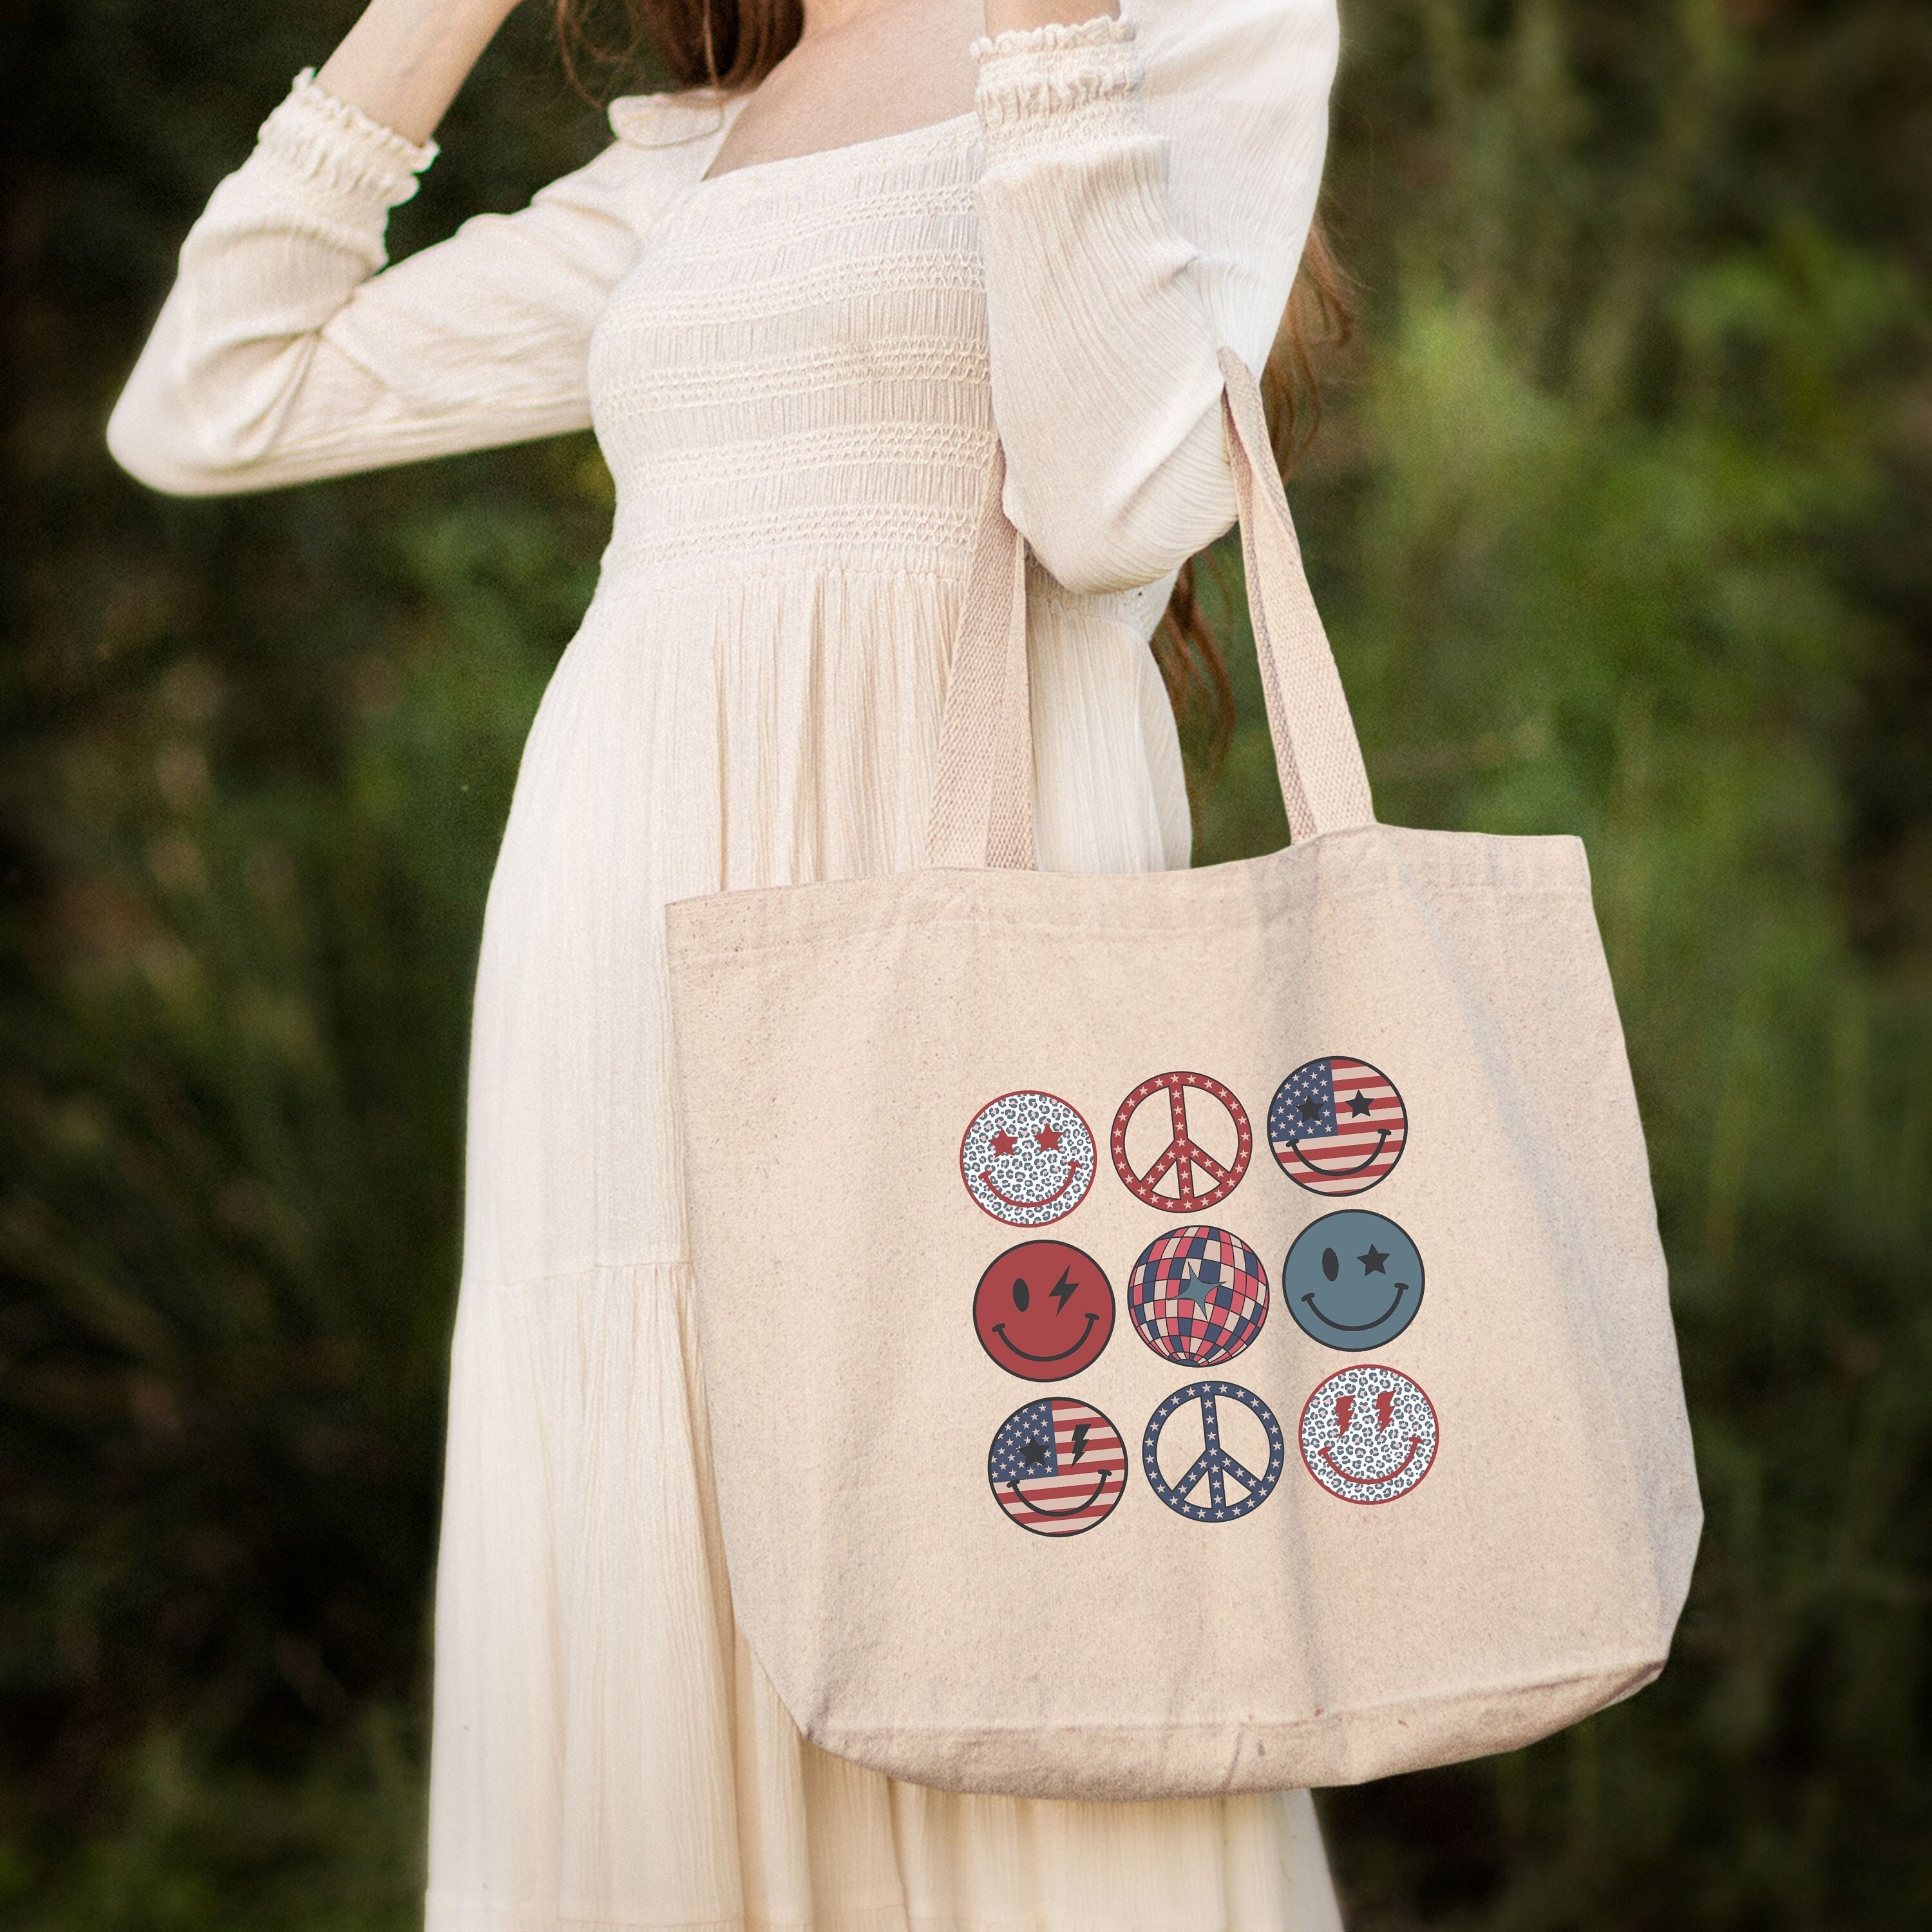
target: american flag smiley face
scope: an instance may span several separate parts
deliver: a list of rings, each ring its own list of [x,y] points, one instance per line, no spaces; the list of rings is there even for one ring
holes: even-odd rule
[[[974,1297],[974,1330],[989,1358],[1009,1373],[1035,1382],[1062,1381],[1091,1365],[1105,1350],[1113,1330],[1115,1299],[1106,1274],[1091,1256],[1063,1241],[1036,1240],[1021,1244],[1000,1256],[984,1272]]]
[[[1378,1184],[1396,1166],[1405,1147],[1408,1123],[1403,1099],[1387,1075],[1366,1061],[1340,1054],[1305,1062],[1283,1079],[1270,1106],[1268,1127],[1270,1148],[1285,1174],[1309,1191],[1334,1196],[1358,1194]]]
[[[1090,1406],[1066,1397],[1050,1397],[1031,1402],[1010,1416],[997,1432],[988,1455],[988,1478],[994,1500],[1010,1520],[1037,1535],[1062,1537],[1082,1533],[1105,1520],[1119,1504],[1126,1483],[1126,1454],[1124,1440],[1110,1419]]]
[[[961,1148],[962,1174],[968,1193],[984,1212],[1011,1226],[1038,1226],[1060,1220],[1080,1204],[1092,1185],[1095,1169],[1095,1142],[1086,1122],[1070,1104],[1048,1093],[1021,1090],[1001,1096],[982,1108],[968,1124]]]
[[[1413,1491],[1432,1468],[1439,1440],[1436,1414],[1426,1393],[1410,1378],[1382,1364],[1353,1366],[1326,1379],[1310,1396],[1300,1422],[1300,1448],[1308,1472],[1328,1493],[1346,1502],[1369,1505],[1391,1502]]]

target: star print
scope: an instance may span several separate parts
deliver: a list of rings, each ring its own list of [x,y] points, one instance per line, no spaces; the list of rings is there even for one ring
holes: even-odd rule
[[[1022,1449],[1022,1459],[1030,1466],[1042,1463],[1046,1460],[1046,1451],[1043,1445],[1036,1438],[1029,1439]]]
[[[1321,1106],[1312,1097],[1303,1100],[1298,1109],[1300,1119],[1305,1123],[1312,1123],[1318,1120],[1322,1112]]]
[[[1197,1262],[1192,1274],[1182,1278],[1174,1284],[1175,1298],[1197,1303],[1204,1315],[1210,1304],[1211,1285],[1204,1283],[1200,1276],[1199,1267]]]
[[[1358,1258],[1364,1268],[1365,1274],[1385,1274],[1384,1264],[1389,1256],[1377,1250],[1372,1243],[1370,1250]]]
[[[1034,1136],[1038,1146],[1042,1152],[1058,1151],[1063,1136],[1058,1129],[1048,1126],[1038,1130]]]
[[[1003,1130],[996,1131],[992,1138],[992,1149],[996,1157],[1004,1157],[1013,1153],[1017,1147],[1016,1138]]]
[[[1359,1090],[1354,1095],[1349,1105],[1349,1112],[1352,1117],[1359,1117],[1369,1114],[1372,1110],[1372,1104]]]

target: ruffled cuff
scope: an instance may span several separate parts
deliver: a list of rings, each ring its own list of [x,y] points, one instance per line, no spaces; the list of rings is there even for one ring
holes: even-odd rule
[[[313,69],[304,69],[260,129],[258,156],[280,172],[305,200],[323,204],[320,211],[352,225],[381,224],[388,210],[410,199],[417,191],[417,176],[430,166],[439,151],[434,140],[418,146],[318,85]]]
[[[1143,97],[1146,74],[1135,46],[1135,28],[1130,21],[1103,16],[1076,25],[1053,24],[976,40],[971,49],[979,68],[976,100],[988,164],[1046,151],[1064,151],[1146,132]]]

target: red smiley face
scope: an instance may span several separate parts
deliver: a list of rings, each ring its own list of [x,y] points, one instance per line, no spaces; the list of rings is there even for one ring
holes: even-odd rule
[[[1096,1360],[1110,1340],[1114,1318],[1114,1300],[1110,1283],[1098,1263],[1080,1250],[1058,1240],[1040,1240],[1022,1244],[1002,1253],[984,1272],[976,1292],[973,1310],[976,1334],[989,1358],[1004,1370],[1032,1382],[1055,1382],[1072,1376]]]

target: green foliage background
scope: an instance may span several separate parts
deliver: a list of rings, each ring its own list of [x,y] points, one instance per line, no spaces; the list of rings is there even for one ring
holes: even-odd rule
[[[1932,1268],[1927,1264],[1932,1055],[1932,14],[1902,0],[1353,0],[1330,170],[1330,217],[1362,285],[1362,337],[1329,370],[1328,422],[1292,489],[1389,820],[1585,836],[1648,1128],[1710,1517],[1673,1667],[1642,1696],[1529,1752],[1324,1798],[1353,1922],[1359,1927],[1846,1928],[1931,1922]],[[22,1925],[160,1932],[222,1924],[364,1932],[411,1923],[420,1879],[426,1594],[436,1508],[467,1002],[483,893],[527,719],[590,586],[610,504],[595,451],[576,440],[229,503],[163,502],[112,470],[100,432],[192,216],[296,68],[320,58],[350,17],[340,0],[290,15],[266,0],[13,0],[0,19],[8,286],[0,807],[0,1912]],[[396,221],[398,253],[530,189],[595,150],[598,118],[566,89],[538,19],[518,19],[458,104],[425,191]],[[1231,555],[1213,566],[1246,720],[1198,827],[1204,861],[1266,849],[1283,836]]]

